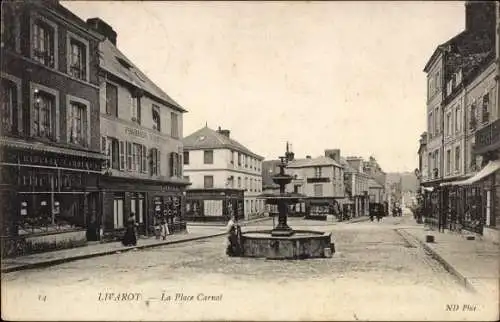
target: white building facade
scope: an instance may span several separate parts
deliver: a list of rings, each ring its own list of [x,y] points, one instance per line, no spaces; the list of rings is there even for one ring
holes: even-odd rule
[[[196,191],[206,190],[222,195],[226,189],[230,191],[237,190],[243,192],[244,204],[244,219],[250,219],[263,214],[264,206],[264,201],[256,197],[262,193],[262,165],[263,157],[259,156],[231,138],[228,130],[215,130],[205,127],[184,138],[184,151],[183,155],[184,165],[184,178],[191,183],[189,190]]]

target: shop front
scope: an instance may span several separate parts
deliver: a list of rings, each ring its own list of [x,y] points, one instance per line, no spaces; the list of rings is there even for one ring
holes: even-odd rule
[[[306,208],[306,219],[323,220],[327,220],[327,215],[331,214],[335,214],[339,212],[339,204],[336,199],[332,198],[316,197],[310,197],[305,200]]]
[[[118,177],[104,176],[102,180],[103,207],[102,232],[106,239],[117,239],[121,237],[125,229],[127,220],[132,217],[137,225],[137,231],[139,235],[146,236],[152,236],[156,233],[157,227],[162,221],[166,222],[169,228],[170,233],[186,232],[186,223],[182,209],[185,202],[185,198],[183,193],[185,185],[154,180],[135,179]]]
[[[99,184],[102,160],[99,153],[81,152],[73,151],[71,155],[64,154],[62,150],[52,147],[45,149],[26,149],[22,147],[8,146],[3,149],[1,164],[2,174],[1,182],[2,244],[2,253],[6,256],[12,256],[82,245],[89,241],[98,240],[97,234],[87,231],[97,225],[101,214]]]
[[[186,220],[198,222],[223,222],[228,221],[231,216],[235,215],[239,221],[244,219],[244,194],[243,190],[237,189],[188,189],[186,192],[186,202],[185,206]]]

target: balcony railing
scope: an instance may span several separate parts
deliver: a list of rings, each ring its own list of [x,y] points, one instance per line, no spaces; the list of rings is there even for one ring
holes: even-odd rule
[[[496,150],[500,149],[500,119],[498,119],[493,122],[489,124],[485,127],[481,129],[476,132],[475,144],[475,148],[474,152],[478,154],[482,154],[487,152]]]

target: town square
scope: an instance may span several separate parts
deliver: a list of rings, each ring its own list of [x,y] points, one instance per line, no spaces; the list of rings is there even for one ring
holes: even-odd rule
[[[90,1],[24,0],[2,2],[0,172],[2,319],[11,321],[102,321],[284,320],[397,321],[430,320],[497,321],[499,317],[500,254],[499,247],[500,201],[500,4],[496,1],[404,2],[330,1],[209,1]]]

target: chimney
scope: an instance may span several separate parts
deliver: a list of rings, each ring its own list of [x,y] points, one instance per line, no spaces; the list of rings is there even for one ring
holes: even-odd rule
[[[106,23],[106,22],[99,18],[89,18],[86,22],[88,26],[99,33],[107,38],[111,42],[116,46],[117,42],[117,34],[110,25]]]
[[[218,133],[223,135],[227,137],[228,139],[230,136],[230,130],[224,129],[224,130],[219,126],[217,131]]]
[[[287,145],[285,157],[286,157],[288,161],[293,161],[294,159],[294,153],[292,151],[292,145],[287,142]]]
[[[328,157],[339,163],[340,161],[340,149],[326,149],[325,152],[325,157]]]
[[[495,5],[495,1],[466,1],[465,6],[466,16],[465,29],[471,32],[486,31],[495,32],[495,22],[496,18]]]

